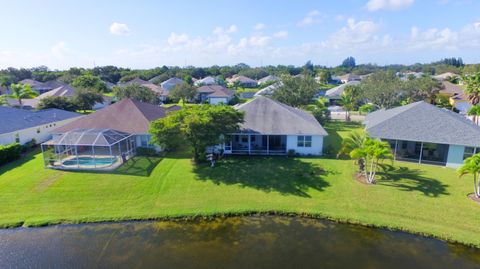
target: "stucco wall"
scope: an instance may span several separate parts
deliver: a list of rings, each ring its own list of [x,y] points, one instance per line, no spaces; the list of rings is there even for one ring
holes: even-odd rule
[[[449,148],[446,167],[447,166],[448,167],[453,167],[453,168],[461,166],[463,163],[463,157],[465,148],[464,146],[454,145],[450,145]]]
[[[288,135],[287,138],[287,151],[293,149],[297,153],[303,155],[322,155],[323,151],[323,136],[312,136],[312,146],[310,147],[298,147],[297,144],[297,136],[295,135]]]
[[[20,144],[24,144],[31,141],[32,139],[36,139],[37,143],[42,143],[48,140],[52,137],[50,133],[55,129],[79,118],[77,117],[65,120],[37,126],[30,128],[25,129],[10,133],[2,134],[0,136],[0,144],[10,144],[15,142],[15,137],[18,132]]]

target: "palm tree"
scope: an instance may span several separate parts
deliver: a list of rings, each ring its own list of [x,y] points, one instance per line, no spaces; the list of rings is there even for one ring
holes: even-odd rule
[[[469,104],[476,105],[480,102],[480,73],[478,73],[473,75],[463,77],[463,79],[466,85],[465,91],[468,95]]]
[[[7,96],[9,97],[17,100],[19,104],[19,106],[22,106],[22,99],[34,98],[34,97],[38,96],[38,93],[32,90],[31,86],[28,84],[11,84],[10,88],[11,92],[12,93]]]
[[[468,116],[473,116],[473,119],[474,123],[478,124],[478,116],[480,116],[480,105],[477,104],[477,105],[471,107],[467,112]]]
[[[342,95],[340,100],[339,101],[340,105],[344,108],[345,112],[345,119],[346,121],[350,121],[350,111],[352,111],[355,107],[355,101],[351,94],[344,92]]]
[[[337,155],[337,159],[341,156],[348,155],[355,149],[364,147],[364,144],[367,139],[367,135],[363,132],[360,132],[356,131],[358,132],[353,132],[348,135],[347,137],[342,140],[342,146]],[[359,167],[359,172],[364,172],[365,167],[364,160],[362,159],[358,159],[357,163]]]
[[[459,176],[463,176],[467,174],[471,174],[473,175],[474,183],[474,195],[478,198],[480,198],[480,182],[478,182],[477,183],[480,172],[480,153],[472,156],[466,159],[465,158],[464,164],[456,171],[461,175]]]
[[[379,164],[384,160],[389,159],[393,159],[393,155],[389,144],[378,139],[367,138],[363,145],[354,149],[350,152],[350,156],[355,159],[359,160],[363,160],[365,167],[363,172],[368,183],[373,184],[375,181],[375,177]]]

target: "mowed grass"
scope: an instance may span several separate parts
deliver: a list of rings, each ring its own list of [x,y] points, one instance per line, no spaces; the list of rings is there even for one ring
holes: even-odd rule
[[[388,173],[382,173],[378,185],[368,186],[353,180],[355,169],[354,161],[323,158],[253,157],[229,157],[213,169],[206,165],[194,166],[188,157],[180,154],[159,158],[135,158],[113,173],[67,172],[44,169],[41,154],[36,153],[0,168],[0,226],[5,227],[24,225],[31,226],[59,223],[71,223],[204,215],[256,212],[276,212],[305,214],[362,224],[409,231],[473,245],[480,246],[480,206],[466,197],[473,187],[471,177],[459,178],[454,169],[396,162]],[[335,150],[343,137],[352,130],[361,127],[354,124],[331,123],[326,126],[331,135],[326,141]]]

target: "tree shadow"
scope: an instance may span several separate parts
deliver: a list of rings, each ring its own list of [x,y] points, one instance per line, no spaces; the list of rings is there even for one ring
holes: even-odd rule
[[[116,174],[147,177],[151,175],[152,172],[162,159],[161,157],[151,157],[135,156],[119,167],[112,173]]]
[[[441,195],[450,195],[447,191],[448,185],[444,184],[436,179],[430,178],[423,176],[424,172],[418,169],[411,169],[407,167],[396,167],[392,165],[383,164],[379,170],[377,174],[381,180],[377,184],[381,185],[394,187],[399,189],[403,191],[417,191],[422,193],[426,196],[431,197],[437,197]]]
[[[10,170],[21,166],[27,163],[36,158],[37,154],[41,153],[41,150],[37,148],[34,149],[26,153],[21,154],[21,156],[17,159],[7,163],[0,165],[0,175],[1,175]],[[44,156],[40,156],[41,159]]]
[[[307,198],[311,196],[307,193],[310,189],[322,191],[331,184],[322,178],[331,173],[312,163],[302,161],[296,158],[278,157],[246,157],[234,156],[217,163],[216,167],[212,168],[207,164],[201,164],[193,166],[193,172],[195,173],[198,180],[211,181],[216,184],[237,185],[244,187],[252,188],[266,192],[277,191],[284,195],[294,195]]]

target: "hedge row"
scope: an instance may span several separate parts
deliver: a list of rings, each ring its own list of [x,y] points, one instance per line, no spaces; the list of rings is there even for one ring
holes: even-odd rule
[[[17,159],[19,158],[22,151],[22,147],[21,145],[17,143],[12,143],[14,144],[4,145],[0,145],[0,165],[2,165]]]

